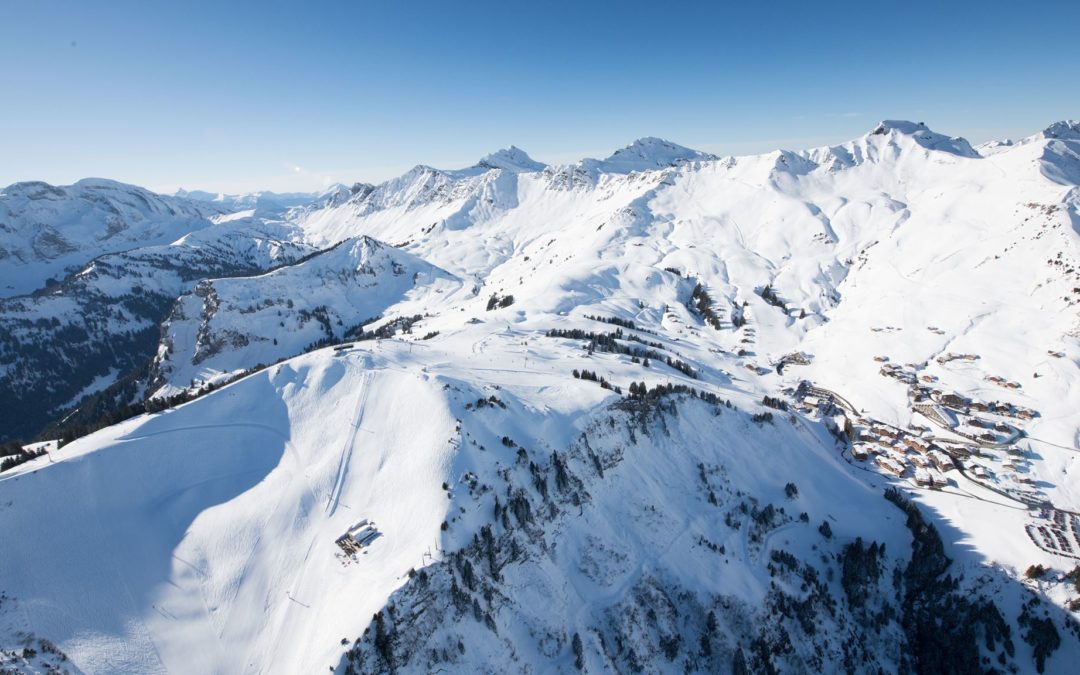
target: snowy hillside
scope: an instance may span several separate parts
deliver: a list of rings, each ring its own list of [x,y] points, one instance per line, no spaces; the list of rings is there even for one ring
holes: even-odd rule
[[[105,253],[117,252],[140,246],[168,243],[188,233],[210,226],[210,219],[229,210],[219,205],[162,196],[138,187],[102,179],[86,179],[69,186],[54,186],[41,182],[17,183],[0,189],[0,298],[25,294],[45,286],[47,279],[61,280],[68,268],[80,266],[89,260]]]
[[[771,672],[1071,672],[1080,656],[1080,313],[1080,123],[1063,121],[1023,140],[978,146],[912,122],[885,121],[850,143],[722,159],[650,137],[603,158],[546,166],[513,146],[456,171],[420,166],[383,184],[341,187],[293,209],[230,214],[172,244],[100,258],[49,294],[3,301],[0,364],[10,379],[48,370],[51,345],[95,344],[122,353],[137,330],[145,371],[118,358],[131,383],[77,405],[71,416],[102,408],[115,419],[191,399],[96,431],[0,472],[0,528],[20,543],[0,554],[0,649],[48,641],[82,672]],[[39,408],[12,384],[13,423]],[[70,350],[67,368],[114,363],[103,356]],[[153,294],[153,312],[129,309],[142,293]],[[81,555],[54,555],[57,536]],[[41,346],[27,354],[16,348],[32,336]],[[41,668],[42,650],[18,666]]]
[[[166,333],[155,361],[152,387],[156,396],[171,396],[186,387],[214,383],[260,363],[270,363],[298,354],[316,343],[336,343],[360,337],[363,330],[374,331],[387,308],[394,306],[401,315],[387,318],[391,321],[425,314],[439,294],[453,295],[461,290],[461,283],[448,274],[412,256],[365,237],[345,241],[295,264],[258,277],[238,277],[205,281],[178,300],[165,324]]]
[[[47,424],[68,413],[83,397],[101,392],[136,372],[145,371],[161,337],[160,326],[178,296],[204,278],[260,272],[301,258],[314,250],[294,237],[292,228],[243,218],[222,221],[184,236],[167,245],[146,246],[96,258],[58,284],[33,295],[0,299],[0,394],[8,404],[0,408],[0,437],[11,439],[36,434]],[[133,390],[144,389],[130,381]]]

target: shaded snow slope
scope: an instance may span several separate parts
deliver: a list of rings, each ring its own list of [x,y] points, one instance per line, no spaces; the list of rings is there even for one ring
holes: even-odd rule
[[[450,441],[455,425],[436,383],[420,373],[373,372],[367,361],[309,358],[272,369],[182,408],[126,423],[65,447],[47,472],[3,475],[2,488],[9,506],[0,511],[3,531],[27,543],[0,556],[0,572],[6,592],[22,602],[19,629],[51,637],[85,672],[311,672],[313,662],[333,663],[340,652],[339,637],[358,633],[411,566],[421,566],[424,553],[434,551],[448,503],[439,485],[451,475]],[[383,535],[368,555],[343,566],[334,540],[362,517],[374,521]],[[402,399],[426,411],[421,428]],[[38,537],[31,532],[51,532],[65,539],[60,556],[53,537]]]

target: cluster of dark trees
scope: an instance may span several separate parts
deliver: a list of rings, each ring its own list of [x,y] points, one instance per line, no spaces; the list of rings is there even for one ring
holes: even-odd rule
[[[778,296],[770,284],[768,284],[761,290],[760,295],[765,302],[776,307],[786,310],[786,305]]]
[[[497,308],[503,308],[511,306],[515,301],[514,296],[509,294],[501,297],[496,294],[492,294],[487,303],[486,308],[487,311],[491,311]]]
[[[345,332],[344,336],[346,340],[360,341],[391,338],[399,332],[406,334],[411,334],[413,325],[425,318],[418,313],[417,315],[398,317],[386,323],[372,331],[364,331],[364,326],[382,317],[370,319],[357,325]],[[329,341],[321,341],[310,346],[307,351],[327,346],[333,342]]]
[[[745,317],[745,313],[743,308],[746,305],[745,300],[742,306],[733,305],[731,309],[731,322],[733,327],[737,329],[745,325],[747,321]]]
[[[23,449],[22,441],[9,441],[0,447],[0,456],[4,457],[0,463],[0,472],[8,470],[42,455],[46,452],[44,449],[33,451]]]
[[[59,445],[63,446],[77,439],[104,428],[147,412],[145,402],[136,402],[135,403],[122,405],[105,413],[96,419],[88,422],[63,425],[59,440]]]
[[[1023,639],[1033,648],[1033,653],[1036,663],[1036,668],[1039,673],[1043,673],[1045,669],[1045,660],[1061,645],[1061,638],[1053,622],[1048,616],[1037,617],[1032,614],[1041,602],[1037,596],[1025,602],[1018,618],[1018,625],[1025,631],[1022,635]]]
[[[476,409],[482,409],[486,407],[498,407],[502,409],[506,409],[505,403],[495,396],[493,395],[488,398],[480,398],[474,403],[470,403],[466,404],[465,409],[469,410]]]
[[[647,368],[653,360],[657,360],[693,379],[697,379],[697,374],[694,368],[680,359],[664,355],[656,350],[665,348],[659,343],[645,340],[633,334],[625,334],[621,328],[612,333],[599,333],[577,329],[552,329],[545,332],[545,337],[585,340],[590,341],[585,347],[590,355],[596,352],[628,355],[636,362],[643,362]],[[621,344],[619,340],[631,341],[646,345],[645,349]]]
[[[860,536],[855,541],[844,546],[840,557],[841,583],[850,606],[854,608],[862,608],[868,599],[874,592],[884,569],[885,546],[874,541],[867,547]]]
[[[665,359],[665,363],[670,367],[693,379],[697,379],[698,375],[692,366],[679,359],[669,357]]]
[[[24,443],[18,439],[14,439],[0,444],[0,457],[6,457],[19,454],[23,452],[23,447]]]
[[[590,352],[597,351],[611,353],[618,353],[631,355],[635,353],[632,348],[618,344],[617,340],[624,340],[641,344],[656,350],[665,350],[664,345],[658,342],[646,340],[636,335],[626,333],[620,328],[612,333],[601,333],[576,329],[552,329],[545,332],[545,337],[574,339],[579,340],[589,340],[591,344],[587,346]],[[656,358],[664,358],[659,354],[649,351]],[[640,349],[637,354],[642,354]]]
[[[720,318],[713,308],[713,303],[711,298],[699,281],[695,286],[692,292],[690,306],[698,312],[706,323],[715,329],[719,330],[723,327]]]
[[[788,410],[788,402],[778,397],[772,397],[765,395],[762,400],[762,405],[775,409],[786,411]]]
[[[608,317],[589,315],[585,315],[585,318],[591,320],[618,326],[633,330],[637,330],[642,332],[655,334],[655,332],[636,325],[634,321],[625,319],[621,319],[617,317]]]
[[[763,411],[763,412],[752,414],[751,419],[755,424],[772,423],[774,418],[772,413],[768,411]]]
[[[612,384],[605,378],[592,371],[584,369],[580,371],[575,369],[571,372],[576,379],[580,379],[598,382],[602,388],[607,389],[619,394],[623,393],[620,387]]]
[[[645,383],[630,382],[628,392],[629,398],[633,400],[644,400],[647,394],[648,389]]]
[[[948,573],[952,561],[945,553],[943,543],[933,523],[927,521],[917,506],[903,495],[899,489],[890,486],[884,496],[906,514],[906,525],[912,535],[912,556],[902,575],[904,590],[901,599],[901,624],[907,638],[908,648],[902,658],[901,668],[902,672],[969,673],[983,673],[979,646],[980,636],[988,651],[995,652],[999,643],[1003,649],[998,661],[1004,666],[1006,655],[1011,659],[1016,654],[1010,628],[991,599],[960,591],[958,581]],[[1037,668],[1042,673],[1042,661],[1036,652]],[[1054,641],[1048,637],[1045,647]]]
[[[669,396],[683,394],[712,405],[724,405],[731,408],[730,401],[722,401],[715,393],[703,391],[681,384],[674,384],[670,382],[663,384],[656,384],[650,390],[644,382],[639,383],[631,383],[627,398],[631,401],[640,402],[653,402]]]

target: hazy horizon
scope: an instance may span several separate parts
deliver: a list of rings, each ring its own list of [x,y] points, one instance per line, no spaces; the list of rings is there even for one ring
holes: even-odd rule
[[[31,179],[63,184],[94,175],[170,192],[178,188],[226,192],[319,190],[333,183],[380,182],[419,164],[458,169],[497,149],[515,144],[540,161],[565,164],[587,156],[602,157],[642,136],[657,136],[716,154],[755,154],[782,148],[796,150],[851,140],[882,119],[908,119],[974,142],[1033,134],[1054,121],[1080,116],[1080,92],[1068,85],[1080,63],[1069,41],[1047,39],[1046,28],[1080,18],[1080,6],[1048,2],[1020,8],[1002,3],[907,4],[903,8],[840,3],[824,8],[785,3],[765,9],[703,5],[659,7],[646,3],[553,4],[511,8],[489,1],[462,7],[424,1],[392,6],[328,3],[313,9],[282,3],[187,4],[183,12],[126,1],[97,7],[75,2],[18,1],[0,8],[0,53],[10,65],[0,83],[18,104],[0,108],[0,124],[10,131],[0,155],[0,185]]]

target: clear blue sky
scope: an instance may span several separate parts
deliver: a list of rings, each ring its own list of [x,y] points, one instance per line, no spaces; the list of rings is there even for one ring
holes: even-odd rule
[[[1031,134],[1057,119],[1080,117],[1080,42],[1075,38],[1080,2],[745,2],[429,1],[213,2],[0,0],[0,185],[29,178],[64,184],[85,176],[110,177],[162,190],[183,187],[222,190],[314,190],[331,181],[382,180],[419,163],[449,168],[468,165],[487,152],[515,143],[543,162],[568,162],[583,156],[602,156],[640,136],[655,135],[711,152],[738,154],[839,142],[860,135],[880,118],[909,118],[974,141]]]

